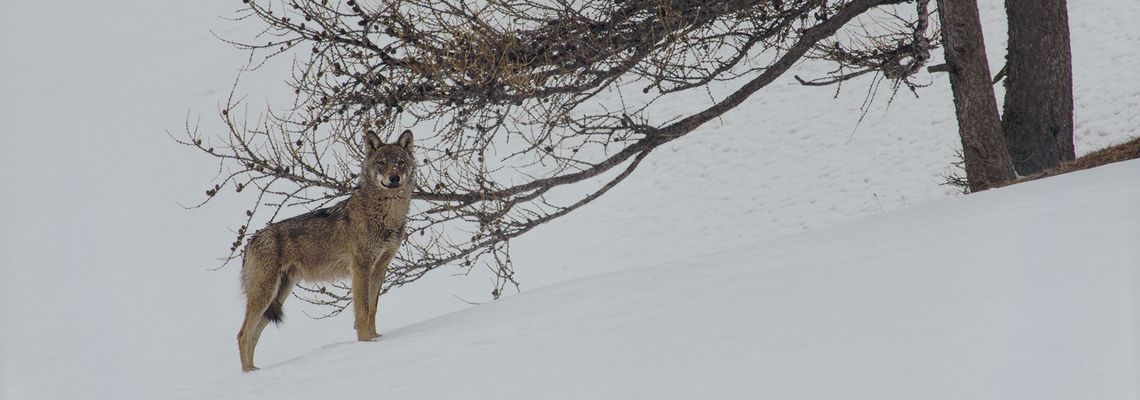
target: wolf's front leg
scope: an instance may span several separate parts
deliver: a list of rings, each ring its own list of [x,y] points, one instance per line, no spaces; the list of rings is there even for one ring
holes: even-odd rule
[[[370,291],[369,284],[369,270],[370,263],[364,263],[357,260],[351,268],[353,307],[355,321],[354,325],[357,335],[359,341],[369,341],[373,339],[372,335],[375,328],[367,326],[369,312],[369,295]]]
[[[385,252],[373,266],[369,279],[369,302],[367,326],[371,329],[371,336],[376,339],[380,336],[375,329],[376,325],[376,318],[378,299],[383,286],[383,281],[390,262],[395,252],[394,250],[386,250]]]

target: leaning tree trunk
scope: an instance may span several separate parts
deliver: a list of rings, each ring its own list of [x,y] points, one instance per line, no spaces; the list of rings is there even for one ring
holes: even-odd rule
[[[963,146],[963,156],[969,190],[973,192],[984,190],[1002,182],[1015,178],[1010,157],[1006,150],[986,56],[976,0],[937,0],[946,62],[949,67],[949,72],[959,130]]]
[[[1057,165],[1061,162],[1074,159],[1072,74],[1069,27],[1065,0],[1006,0],[1009,38],[1008,46],[1006,88],[1002,125],[1008,151],[1018,175],[1029,175]]]

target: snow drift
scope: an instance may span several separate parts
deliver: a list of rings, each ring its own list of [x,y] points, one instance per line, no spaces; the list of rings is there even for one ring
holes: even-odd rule
[[[830,228],[668,263],[563,283],[393,331],[374,343],[349,342],[330,345],[297,359],[174,393],[175,398],[220,399],[264,399],[363,396],[404,399],[459,398],[617,399],[768,398],[791,399],[1134,399],[1138,395],[1140,255],[1140,161],[1131,161],[969,196],[937,202]]]

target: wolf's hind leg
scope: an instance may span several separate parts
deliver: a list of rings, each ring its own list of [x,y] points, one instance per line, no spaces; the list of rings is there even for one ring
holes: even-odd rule
[[[261,332],[269,321],[265,314],[270,305],[275,299],[278,290],[279,282],[275,275],[272,280],[262,279],[269,282],[247,282],[246,289],[247,305],[244,319],[237,337],[243,373],[257,369],[254,365],[253,360],[254,351]]]

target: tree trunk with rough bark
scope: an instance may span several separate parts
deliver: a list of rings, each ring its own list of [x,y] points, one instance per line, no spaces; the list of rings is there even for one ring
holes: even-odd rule
[[[984,190],[998,184],[1015,178],[1011,160],[1006,147],[986,56],[982,32],[976,0],[937,0],[938,13],[942,28],[943,45],[949,72],[959,130],[963,146],[963,156],[969,190],[973,192]]]
[[[1002,127],[1008,150],[1017,173],[1026,176],[1074,159],[1073,126],[1073,107],[1071,53],[1066,0],[1006,0],[1009,39],[1007,57],[1006,91],[1002,120]]]

